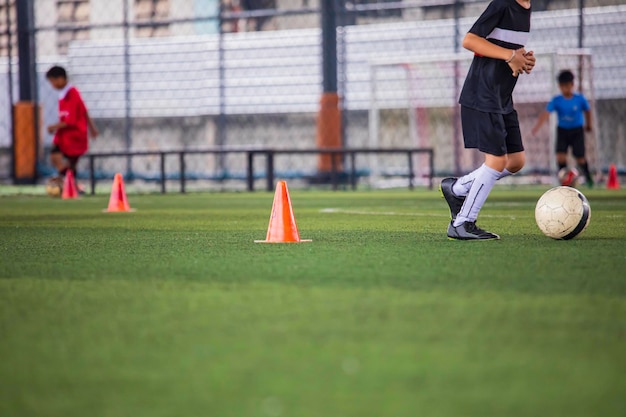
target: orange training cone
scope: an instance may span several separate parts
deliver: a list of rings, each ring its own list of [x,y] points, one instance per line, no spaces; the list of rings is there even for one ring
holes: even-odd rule
[[[619,183],[617,171],[615,164],[611,164],[609,170],[607,182],[607,189],[619,189]]]
[[[107,212],[127,212],[132,211],[129,205],[125,190],[122,174],[118,173],[114,176],[114,180],[111,191]]]
[[[311,240],[304,240],[300,238],[292,208],[287,186],[285,181],[279,181],[277,184],[267,233],[266,240],[256,240],[255,243],[286,243],[311,242]]]
[[[78,192],[75,180],[73,171],[71,169],[67,169],[65,177],[63,187],[62,195],[62,199],[74,199],[78,198]]]

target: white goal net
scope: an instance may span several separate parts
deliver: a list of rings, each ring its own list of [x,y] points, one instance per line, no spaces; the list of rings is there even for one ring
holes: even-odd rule
[[[433,148],[435,152],[435,169],[437,175],[457,175],[472,169],[482,163],[481,155],[477,152],[464,149],[460,122],[460,110],[457,101],[472,58],[472,53],[463,53],[433,56],[402,57],[398,59],[381,59],[370,62],[369,146],[374,147],[410,147]],[[531,130],[539,115],[551,98],[559,92],[556,78],[561,70],[570,69],[575,75],[575,88],[587,97],[593,112],[596,108],[593,84],[593,68],[591,51],[584,49],[573,49],[547,52],[536,52],[537,63],[531,75],[521,75],[514,93],[515,108],[518,112],[527,159],[523,177],[532,182],[553,182],[556,172],[555,151],[556,118],[553,114],[549,125],[545,125],[536,135],[532,135]],[[592,170],[598,163],[597,130],[588,134],[586,140],[587,159]],[[369,162],[374,180],[385,177],[386,171],[394,169],[386,159],[384,164],[373,154]],[[415,162],[417,181],[425,181],[428,168],[426,157],[417,155]]]

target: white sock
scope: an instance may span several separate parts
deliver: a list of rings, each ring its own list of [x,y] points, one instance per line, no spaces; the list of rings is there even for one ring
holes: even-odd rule
[[[454,226],[458,226],[467,221],[472,222],[476,221],[479,212],[496,182],[502,176],[502,172],[493,169],[483,164],[482,166],[475,171],[475,176],[468,194],[462,207],[454,222]]]
[[[458,178],[454,184],[452,190],[455,195],[462,197],[467,196],[477,174],[482,168],[482,164],[480,167],[471,172],[464,176]]]
[[[499,180],[505,177],[510,176],[515,174],[509,171],[509,170],[505,168],[501,173],[500,171],[500,175],[498,179]]]
[[[482,166],[466,175],[457,179],[452,189],[455,195],[463,197],[468,195],[477,173],[482,167]],[[514,174],[505,168],[500,174],[498,180],[505,177],[512,175]]]

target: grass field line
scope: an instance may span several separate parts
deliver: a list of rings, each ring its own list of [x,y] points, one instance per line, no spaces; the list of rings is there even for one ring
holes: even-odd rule
[[[320,210],[320,213],[338,213],[343,214],[366,215],[389,216],[406,216],[429,217],[450,217],[449,213],[418,212],[406,212],[384,211],[353,210],[336,208],[325,208]],[[531,217],[532,216],[504,215],[481,214],[481,217],[496,218],[504,218],[511,219]]]

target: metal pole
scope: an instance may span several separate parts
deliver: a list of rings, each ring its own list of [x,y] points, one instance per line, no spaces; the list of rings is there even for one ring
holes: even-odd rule
[[[253,151],[249,151],[248,153],[247,151],[247,188],[249,192],[254,191],[254,153]]]
[[[185,193],[186,191],[185,176],[186,176],[185,169],[185,155],[184,151],[179,153],[180,175],[180,193]]]
[[[130,47],[130,22],[128,21],[129,13],[129,0],[124,0],[124,16],[123,20],[124,30],[124,48],[123,52],[124,58],[124,73],[125,95],[125,115],[124,119],[125,129],[124,134],[126,151],[130,152],[132,145],[132,111],[131,92]],[[132,169],[132,160],[130,156],[127,156],[126,165],[126,178],[133,178]]]
[[[36,166],[38,157],[40,136],[39,129],[39,113],[37,104],[36,81],[36,48],[34,22],[34,11],[33,0],[15,1],[17,20],[18,63],[19,85],[19,100],[28,103],[32,107],[33,115],[33,137],[22,137],[22,141],[28,142],[32,140],[31,146],[33,151],[32,160],[33,165],[32,170],[32,176],[23,175],[22,178],[17,179],[16,168],[15,142],[16,138],[15,131],[12,140],[12,175],[14,182],[18,182],[36,183],[38,177]],[[25,157],[24,165],[30,165],[30,159]],[[13,119],[15,116],[14,110],[12,111]],[[10,104],[13,110],[13,103]],[[17,132],[21,135],[24,132]]]
[[[35,11],[34,0],[28,0],[28,8],[30,25],[31,47],[31,53],[32,59],[30,65],[33,99],[35,106],[35,116],[34,120],[35,128],[35,150],[36,160],[38,161],[40,157],[39,152],[40,154],[41,133],[40,118],[41,115],[39,103],[39,81],[37,75],[37,64],[36,60],[37,54],[37,44],[36,39],[37,29],[35,23]],[[34,180],[37,181],[39,174],[38,169],[35,169],[35,176]]]
[[[34,43],[32,29],[33,25],[32,18],[32,0],[15,1],[17,18],[17,33],[19,66],[19,96],[21,101],[32,101],[34,98],[34,57],[33,53]]]
[[[433,180],[434,172],[434,152],[431,148],[428,152],[429,156],[429,190],[433,190],[433,186],[434,178]]]
[[[227,124],[226,115],[226,110],[225,63],[224,38],[224,30],[223,25],[224,21],[225,7],[224,2],[220,1],[218,25],[218,60],[219,82],[219,111],[217,123],[217,134],[216,143],[219,148],[225,145],[227,140],[226,133]],[[218,169],[223,173],[225,169],[225,158],[223,154],[217,154]]]
[[[337,4],[337,16],[338,14],[337,29],[338,45],[339,49],[337,54],[338,66],[338,94],[342,99],[339,104],[341,112],[341,128],[340,132],[341,138],[341,146],[345,147],[348,145],[347,130],[348,119],[346,110],[346,77],[347,70],[346,65],[346,54],[347,56],[345,35],[346,31],[346,15],[345,0],[336,0]]]
[[[338,91],[338,63],[337,50],[338,16],[338,0],[321,0],[322,53],[322,66],[323,90],[320,101],[320,109],[318,115],[316,144],[318,148],[339,148],[343,147],[342,128],[341,101]],[[332,170],[331,163],[337,163],[336,168],[342,172],[342,164],[334,160],[342,155],[336,154],[323,154],[318,155],[318,167],[320,179],[328,177],[328,171]]]
[[[13,94],[13,84],[12,61],[12,56],[13,52],[12,47],[13,35],[11,29],[11,15],[10,10],[11,0],[5,0],[6,18],[6,28],[7,50],[7,55],[8,69],[7,73],[8,79],[8,92],[10,101],[9,105],[12,105],[14,100]]]
[[[90,186],[91,190],[90,193],[91,195],[95,195],[95,164],[94,159],[95,159],[94,155],[89,155],[89,172]]]
[[[274,152],[270,150],[266,152],[266,187],[267,191],[272,191],[274,186]]]
[[[11,0],[5,0],[6,18],[6,23],[7,55],[8,68],[7,72],[8,82],[8,87],[9,105],[11,109],[11,123],[9,123],[10,133],[10,138],[13,138],[14,133],[13,128],[14,113],[13,106],[14,101],[13,80],[13,76],[12,65],[13,67],[12,56],[13,53],[12,46],[11,15],[10,10]],[[11,163],[10,171],[12,176],[15,174],[15,157],[10,157]],[[10,145],[10,155],[14,155],[14,144],[12,139]]]
[[[337,173],[336,162],[336,156],[339,155],[333,152],[331,154],[330,152],[331,160],[331,178],[332,190],[335,191],[338,189]]]
[[[582,49],[584,45],[584,0],[579,0],[579,19],[578,42],[578,48]],[[584,91],[583,85],[584,83],[584,71],[583,73],[584,65],[584,59],[585,59],[583,55],[579,55],[578,70],[578,75],[579,79],[577,83],[578,85],[578,89],[582,94]]]
[[[411,151],[407,151],[408,161],[408,175],[409,179],[408,184],[409,190],[413,190],[414,188],[414,174],[413,159],[413,155]]]
[[[454,172],[457,176],[461,175],[461,154],[462,142],[460,124],[460,108],[456,101],[460,92],[460,65],[459,61],[455,60],[454,65],[454,86],[455,102],[453,110],[453,115],[454,155]],[[457,54],[460,50],[460,9],[462,5],[460,0],[455,0],[454,5],[454,50]],[[433,172],[431,172],[430,174],[432,179]]]
[[[161,151],[160,156],[160,167],[161,187],[161,193],[164,194],[166,193],[166,176],[165,169],[166,171],[165,161],[166,153]]]
[[[350,174],[350,178],[351,186],[353,191],[356,190],[357,184],[355,161],[356,159],[355,152],[350,152],[351,169]]]
[[[579,0],[579,21],[578,42],[578,48],[583,48],[584,40],[584,0]]]
[[[335,7],[335,0],[322,0],[321,4],[322,26],[322,31],[323,77],[323,92],[337,92],[337,42],[336,35],[337,23]]]

